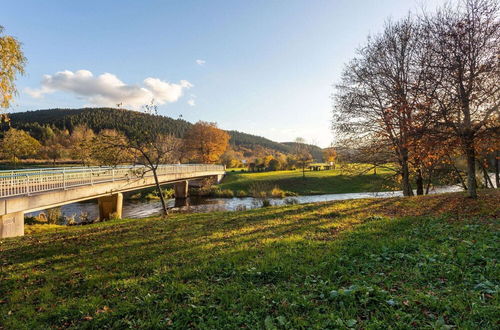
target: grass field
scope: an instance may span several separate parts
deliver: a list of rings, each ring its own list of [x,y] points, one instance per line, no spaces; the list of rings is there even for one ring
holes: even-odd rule
[[[260,209],[245,212],[179,215],[166,219],[120,220],[83,227],[35,227],[29,236],[3,240],[0,245],[0,328],[15,329],[63,328],[68,327],[93,329],[112,328],[209,328],[214,329],[255,328],[270,329],[295,328],[362,328],[377,329],[422,327],[442,329],[451,327],[489,329],[498,327],[500,270],[498,265],[499,241],[500,191],[482,192],[478,201],[466,198],[462,193],[417,197],[409,199],[368,199]]]
[[[338,169],[334,170],[318,171],[306,171],[306,178],[304,179],[300,170],[290,171],[248,172],[243,172],[236,170],[233,173],[230,169],[220,185],[220,189],[229,189],[235,192],[240,191],[244,191],[248,193],[253,182],[264,182],[278,186],[281,190],[290,191],[302,195],[342,193],[392,190],[393,187],[388,179],[393,173],[387,170],[379,169],[377,175],[370,174],[356,175]]]

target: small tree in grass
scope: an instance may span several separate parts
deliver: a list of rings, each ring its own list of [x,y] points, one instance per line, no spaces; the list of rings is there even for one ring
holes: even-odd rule
[[[162,205],[162,215],[166,216],[168,211],[165,199],[158,176],[158,169],[159,165],[172,163],[178,160],[178,154],[181,147],[180,141],[173,136],[161,134],[158,130],[151,130],[143,129],[136,132],[127,138],[122,134],[115,132],[112,135],[111,132],[99,134],[94,143],[94,155],[101,155],[101,163],[107,159],[108,165],[111,160],[117,165],[118,163],[131,162],[131,163],[144,166],[144,170],[136,172],[136,175],[143,176],[150,172],[153,174],[157,191]],[[156,106],[153,101],[151,104],[144,107],[145,112],[154,115],[158,115]]]
[[[308,147],[305,143],[304,139],[300,137],[299,137],[295,139],[294,149],[294,154],[296,161],[298,165],[302,170],[303,178],[305,178],[305,170],[307,166],[307,165],[311,163],[313,159]]]

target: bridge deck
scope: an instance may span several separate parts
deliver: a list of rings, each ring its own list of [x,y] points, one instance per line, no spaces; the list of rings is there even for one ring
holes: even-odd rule
[[[9,197],[20,196],[29,196],[33,194],[59,190],[65,190],[72,187],[89,186],[100,183],[131,180],[137,178],[153,177],[152,171],[143,166],[118,166],[116,167],[76,167],[54,168],[32,169],[8,171],[0,171],[0,199]],[[220,165],[198,164],[174,164],[172,165],[159,165],[157,170],[158,176],[163,176],[171,174],[183,174],[204,173],[214,171],[224,171],[224,166]]]

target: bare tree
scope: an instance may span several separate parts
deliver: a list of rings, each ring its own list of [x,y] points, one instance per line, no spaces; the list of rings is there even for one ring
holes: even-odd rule
[[[378,145],[376,149],[392,150],[396,157],[402,179],[402,189],[405,196],[413,195],[410,179],[410,153],[412,144],[417,143],[427,122],[427,96],[421,91],[425,90],[425,68],[416,64],[421,52],[419,41],[419,28],[411,16],[397,23],[387,22],[383,33],[370,38],[365,46],[358,51],[357,57],[350,62],[344,70],[341,83],[337,85],[334,97],[333,126],[334,131],[340,139],[364,139]]]
[[[303,179],[304,177],[305,179],[305,169],[307,166],[313,159],[308,147],[306,144],[304,139],[300,137],[299,137],[295,139],[293,148],[293,152],[298,165],[302,168]]]
[[[469,196],[477,198],[476,165],[476,148],[477,140],[489,122],[495,121],[496,131],[499,127],[498,115],[500,99],[500,71],[499,67],[500,37],[499,4],[494,0],[463,0],[454,5],[448,4],[434,14],[427,14],[422,19],[423,36],[421,40],[421,47],[427,50],[429,55],[425,64],[430,70],[426,80],[435,85],[436,92],[431,94],[435,108],[435,114],[439,121],[441,131],[457,136],[467,160],[467,185]]]
[[[167,206],[158,176],[158,169],[159,165],[173,163],[178,161],[179,157],[178,153],[181,147],[181,141],[173,136],[161,134],[159,131],[153,131],[144,129],[137,132],[127,138],[120,134],[116,135],[107,135],[96,141],[95,148],[100,155],[118,154],[122,154],[134,164],[144,166],[145,170],[137,172],[137,175],[143,176],[149,172],[153,174],[157,191],[162,205],[163,217],[168,214]],[[146,112],[152,114],[157,115],[157,106],[153,103],[144,107]],[[117,159],[118,155],[112,158]]]

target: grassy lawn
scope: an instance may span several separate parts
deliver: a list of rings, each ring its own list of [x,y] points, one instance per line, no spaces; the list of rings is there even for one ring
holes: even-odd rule
[[[220,185],[220,189],[229,189],[235,192],[242,190],[248,193],[250,187],[252,183],[257,181],[266,182],[275,185],[284,190],[293,192],[302,195],[342,193],[393,190],[386,179],[393,173],[387,170],[379,169],[377,175],[370,174],[358,175],[354,175],[338,169],[335,170],[319,171],[306,171],[306,178],[304,179],[300,170],[291,171],[251,172],[243,172],[235,170],[235,172],[228,171],[226,176]]]
[[[373,329],[423,327],[436,328],[450,327],[491,329],[498,326],[500,271],[498,263],[499,241],[500,191],[482,192],[479,201],[470,200],[460,193],[410,198],[370,199],[278,207],[231,213],[176,215],[168,219],[119,220],[83,227],[34,227],[29,236],[3,240],[0,245],[0,329],[33,329],[54,327],[101,328],[240,328],[368,328]]]

